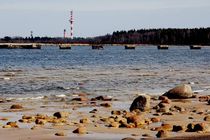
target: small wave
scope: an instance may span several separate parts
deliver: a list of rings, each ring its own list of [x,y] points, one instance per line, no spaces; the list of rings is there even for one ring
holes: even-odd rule
[[[51,85],[53,86],[44,86],[39,88],[29,89],[24,89],[24,92],[35,92],[48,91],[57,91],[61,90],[64,91],[69,89],[61,86],[55,86]]]
[[[67,96],[65,94],[61,94],[59,95],[55,95],[56,97],[63,98]]]
[[[10,80],[12,78],[8,77],[5,77],[2,79],[6,80]]]
[[[197,93],[198,93],[206,91],[207,90],[201,90],[203,89],[199,90],[195,90],[192,92]]]
[[[39,96],[35,97],[10,97],[5,99],[10,100],[20,100],[18,101],[27,100],[40,100],[44,98],[44,96]]]
[[[17,69],[12,70],[8,70],[2,69],[4,70],[0,70],[0,72],[15,72],[13,73],[19,72],[23,72],[23,70]]]

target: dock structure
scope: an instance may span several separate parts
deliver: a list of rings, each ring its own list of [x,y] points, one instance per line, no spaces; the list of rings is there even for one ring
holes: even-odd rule
[[[59,47],[59,49],[71,49],[71,45],[69,44],[60,44]]]
[[[104,49],[103,46],[104,45],[98,44],[94,44],[93,46],[92,44],[92,49],[95,50],[100,50]]]
[[[190,45],[190,49],[198,50],[202,48],[201,47],[200,45]]]
[[[135,50],[136,46],[137,45],[125,45],[125,49],[128,50]]]
[[[169,46],[168,48],[168,45],[159,45],[156,47],[160,50],[168,50]]]
[[[37,44],[33,44],[32,42],[32,44],[28,44],[22,43],[23,44],[19,43],[8,43],[10,44],[6,43],[8,44],[0,44],[0,49],[41,49],[41,45]]]
[[[10,47],[6,44],[0,44],[0,49],[8,49]]]

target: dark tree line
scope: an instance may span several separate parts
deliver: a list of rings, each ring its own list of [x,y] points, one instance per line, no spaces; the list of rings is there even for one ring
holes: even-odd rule
[[[104,43],[117,43],[122,44],[120,43],[137,44],[159,44],[178,45],[188,45],[192,44],[205,45],[210,45],[210,28],[206,28],[184,29],[174,29],[168,28],[170,29],[145,29],[137,30],[121,31],[117,31],[112,34],[113,35],[108,35],[101,37],[97,38],[99,39]]]
[[[54,44],[53,43],[57,44],[62,43],[88,43],[93,42],[94,38],[79,38],[79,37],[72,39],[66,38],[62,38],[56,37],[58,38],[48,37],[32,37],[34,38],[28,37],[25,38],[21,37],[12,37],[14,38],[7,36],[1,39],[0,40],[1,43],[47,43],[52,44],[50,43]]]
[[[202,45],[210,45],[210,28],[205,28],[183,29],[175,29],[170,28],[166,29],[143,29],[139,30],[119,31],[113,32],[113,34],[90,38],[77,38],[71,39],[44,37],[25,38],[19,37],[12,38],[7,36],[1,39],[0,38],[0,42],[28,43],[30,42],[39,43],[86,43],[91,44],[95,43],[104,44],[158,44],[179,45],[189,45],[193,44]]]

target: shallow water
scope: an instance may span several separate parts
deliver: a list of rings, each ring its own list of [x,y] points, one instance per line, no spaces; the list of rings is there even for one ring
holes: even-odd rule
[[[178,84],[185,83],[190,83],[194,90],[208,90],[210,87],[210,48],[203,48],[200,50],[190,50],[189,47],[172,46],[169,50],[158,50],[156,47],[152,46],[137,47],[136,50],[124,50],[124,47],[114,47],[108,46],[103,50],[92,50],[91,47],[72,47],[72,50],[59,50],[58,47],[44,47],[40,50],[24,50],[16,49],[12,50],[2,49],[0,51],[0,93],[4,96],[35,96],[55,94],[63,94],[77,92],[86,92],[95,95],[103,94],[116,96],[128,94],[142,93],[159,94],[164,92]]]

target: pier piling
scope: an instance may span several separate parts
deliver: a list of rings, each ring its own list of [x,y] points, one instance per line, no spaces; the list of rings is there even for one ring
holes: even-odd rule
[[[200,45],[190,45],[190,49],[194,49],[198,50],[202,48],[201,47]]]
[[[168,48],[168,45],[159,45],[156,47],[160,50],[168,50],[169,46]]]
[[[97,50],[105,49],[103,47],[103,45],[99,44],[98,44],[96,45],[92,45],[92,49]]]
[[[134,45],[125,45],[125,49],[128,50],[135,50],[136,46]]]

